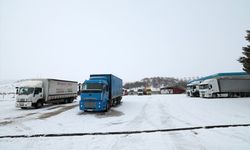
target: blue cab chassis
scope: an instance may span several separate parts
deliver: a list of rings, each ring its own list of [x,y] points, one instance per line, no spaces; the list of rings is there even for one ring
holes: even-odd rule
[[[119,78],[111,74],[91,74],[89,80],[85,80],[82,86],[81,96],[80,105],[80,110],[87,111],[107,111],[113,106],[117,105],[121,103],[122,95],[122,80]]]

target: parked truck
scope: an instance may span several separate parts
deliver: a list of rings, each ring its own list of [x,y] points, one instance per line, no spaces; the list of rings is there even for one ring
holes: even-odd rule
[[[82,87],[80,105],[80,110],[87,111],[107,111],[113,106],[117,105],[121,103],[122,95],[123,95],[122,80],[119,78],[111,74],[91,74],[89,80],[85,80]]]
[[[143,94],[146,95],[151,95],[152,93],[152,92],[151,88],[144,88],[143,90]]]
[[[16,107],[20,108],[24,108],[33,107],[38,108],[42,107],[45,103],[60,103],[62,102],[67,103],[71,103],[77,96],[78,85],[77,82],[54,79],[28,79],[30,80],[25,80],[20,82],[18,85],[17,90],[16,103]]]
[[[188,84],[187,85],[186,92],[187,96],[194,97],[200,97],[199,92],[199,87],[200,81],[198,80],[196,81],[194,81]]]
[[[200,96],[206,98],[228,97],[249,97],[250,95],[250,75],[246,75],[242,76],[220,76],[210,79],[204,80],[199,86],[200,90]]]

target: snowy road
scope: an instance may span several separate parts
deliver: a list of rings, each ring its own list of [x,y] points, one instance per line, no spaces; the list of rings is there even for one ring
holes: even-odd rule
[[[16,109],[14,106],[15,101],[0,101],[0,136],[9,135],[30,135],[39,134],[74,133],[108,132],[123,131],[133,131],[165,129],[206,126],[213,125],[250,124],[250,98],[224,99],[210,99],[190,98],[183,95],[154,95],[150,96],[124,96],[122,105],[111,109],[111,111],[106,113],[88,113],[80,111],[78,107],[78,101],[72,104],[48,106],[41,109],[30,109],[26,110]],[[122,135],[95,135],[67,137],[47,137],[25,138],[4,138],[0,139],[0,149],[84,149],[178,149],[250,149],[250,127],[235,127],[233,128],[225,128],[193,130],[187,131],[180,131],[161,133],[157,132],[153,133],[146,133],[131,135],[126,134]]]

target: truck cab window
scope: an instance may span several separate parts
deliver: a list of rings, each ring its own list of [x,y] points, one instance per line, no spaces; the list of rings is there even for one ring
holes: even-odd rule
[[[33,93],[34,92],[34,88],[26,87],[20,87],[19,91],[18,89],[19,95],[28,95]]]
[[[42,89],[40,88],[35,88],[35,93],[33,94],[38,94],[42,92]]]
[[[103,88],[103,84],[97,83],[88,83],[83,85],[83,90],[102,90]]]

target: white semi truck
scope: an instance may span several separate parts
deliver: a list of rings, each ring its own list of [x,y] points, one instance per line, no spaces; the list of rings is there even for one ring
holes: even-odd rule
[[[199,86],[200,97],[208,98],[225,97],[249,97],[250,95],[250,75],[246,75],[244,76],[220,76],[209,79],[203,81]]]
[[[199,85],[201,81],[197,80],[199,81],[190,82],[192,83],[187,84],[186,92],[187,96],[194,97],[200,97],[199,94]]]
[[[62,102],[67,103],[71,103],[77,97],[78,87],[78,83],[73,81],[69,81],[53,79],[28,79],[30,80],[25,80],[18,83],[16,100],[16,107],[20,108],[24,108],[33,107],[38,108],[42,107],[45,103],[60,103]]]

